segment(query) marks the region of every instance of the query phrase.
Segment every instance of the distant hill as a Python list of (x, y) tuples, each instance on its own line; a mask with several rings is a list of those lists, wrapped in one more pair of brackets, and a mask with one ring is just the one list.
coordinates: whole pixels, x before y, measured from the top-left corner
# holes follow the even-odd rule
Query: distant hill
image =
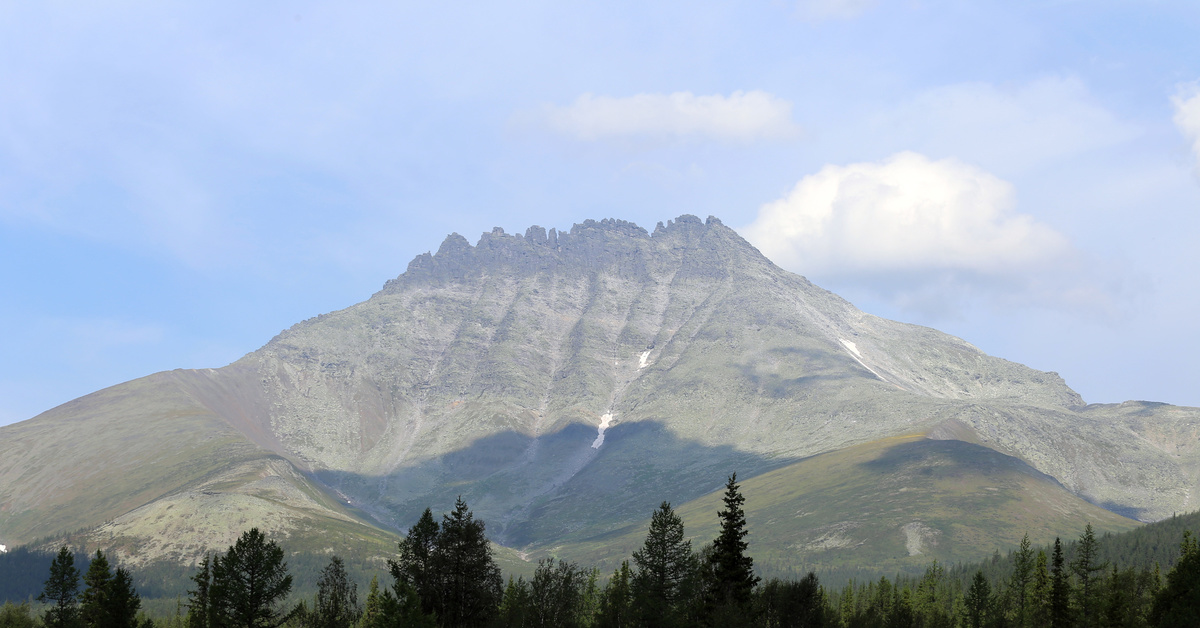
[(0, 542), (13, 546), (76, 533), (90, 547), (108, 547), (125, 561), (191, 563), (204, 551), (224, 547), (253, 524), (306, 552), (387, 551), (426, 506), (444, 512), (462, 494), (512, 561), (552, 555), (610, 560), (637, 537), (651, 511), (664, 499), (678, 505), (701, 536), (717, 490), (734, 470), (745, 483), (749, 515), (763, 522), (754, 549), (773, 565), (905, 565), (932, 555), (951, 561), (1011, 546), (1023, 527), (1043, 539), (1091, 520), (1100, 530), (1118, 531), (1195, 508), (1200, 468), (1200, 410), (1159, 404), (1087, 405), (1059, 376), (986, 355), (960, 338), (866, 314), (841, 298), (775, 266), (719, 220), (682, 216), (650, 231), (620, 220), (587, 221), (563, 232), (532, 227), (523, 234), (485, 233), (475, 246), (455, 233), (364, 302), (296, 324), (260, 349), (223, 368), (159, 373), (87, 395), (24, 422), (0, 428)]

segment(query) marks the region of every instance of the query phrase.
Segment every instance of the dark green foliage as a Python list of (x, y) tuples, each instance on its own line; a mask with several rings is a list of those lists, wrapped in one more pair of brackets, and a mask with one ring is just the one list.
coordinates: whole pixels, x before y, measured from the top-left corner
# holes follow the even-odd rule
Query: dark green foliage
[(522, 578), (514, 579), (510, 577), (503, 595), (499, 612), (498, 625), (504, 628), (520, 628), (533, 625), (531, 617), (532, 613), (532, 596), (530, 584)]
[(775, 579), (766, 582), (761, 588), (757, 597), (757, 615), (765, 628), (820, 628), (827, 625), (826, 600), (816, 575), (811, 572), (799, 581), (786, 581)]
[(1165, 584), (1155, 597), (1150, 616), (1152, 625), (1166, 627), (1200, 626), (1200, 547), (1190, 532), (1185, 532), (1181, 547), (1180, 558), (1171, 571), (1167, 574)]
[(111, 570), (107, 558), (102, 551), (98, 550), (89, 565), (84, 580), (86, 587), (81, 597), (81, 621), (89, 628), (133, 628), (139, 625), (138, 614), (142, 600), (134, 587), (132, 577), (126, 569), (118, 568), (114, 574)]
[(669, 503), (664, 501), (652, 516), (646, 539), (642, 548), (634, 552), (632, 557), (637, 568), (632, 581), (634, 612), (645, 625), (654, 626), (673, 625), (677, 620), (678, 610), (675, 606), (682, 596), (684, 583), (693, 570), (696, 562), (692, 554), (690, 541), (685, 539), (682, 519), (674, 512)]
[(331, 557), (329, 565), (323, 570), (318, 581), (318, 591), (313, 612), (314, 617), (310, 624), (314, 628), (348, 628), (357, 621), (361, 613), (358, 603), (356, 584), (349, 580), (341, 558), (335, 555)]
[(1099, 548), (1090, 522), (1086, 527), (1075, 547), (1075, 556), (1071, 563), (1071, 569), (1078, 579), (1078, 586), (1076, 590), (1077, 605), (1082, 623), (1087, 626), (1094, 626), (1098, 624), (1099, 605), (1097, 598), (1099, 592), (1095, 582), (1097, 575), (1107, 569), (1107, 564), (1100, 561), (1098, 557)]
[(1028, 603), (1030, 590), (1034, 577), (1035, 557), (1028, 534), (1024, 534), (1018, 549), (1012, 554), (1013, 571), (1009, 581), (1009, 590), (1014, 609), (1013, 615), (1014, 625), (1018, 628), (1024, 628), (1029, 625), (1030, 612)]
[(724, 619), (723, 623), (737, 622), (750, 615), (752, 591), (759, 580), (753, 571), (753, 559), (746, 554), (749, 545), (745, 539), (748, 533), (744, 510), (745, 497), (740, 493), (735, 472), (728, 480), (724, 497), (724, 509), (718, 513), (721, 523), (721, 530), (713, 545), (713, 551), (709, 560), (713, 578), (708, 591), (709, 598), (715, 618)]
[(98, 549), (88, 567), (84, 580), (86, 587), (81, 597), (80, 613), (84, 624), (90, 628), (110, 628), (114, 624), (108, 619), (109, 605), (109, 590), (113, 575), (105, 555)]
[(292, 578), (287, 572), (287, 566), (283, 559), (283, 550), (275, 543), (267, 540), (256, 527), (243, 534), (224, 555), (205, 559), (201, 564), (201, 571), (192, 578), (197, 588), (190, 592), (188, 622), (189, 628), (277, 628), (290, 616), (283, 609), (284, 600), (291, 590)]
[(29, 603), (15, 604), (11, 602), (5, 602), (0, 608), (0, 628), (35, 628), (37, 623), (34, 617), (33, 612)]
[(590, 617), (586, 616), (585, 600), (589, 586), (595, 587), (595, 581), (590, 571), (582, 569), (576, 564), (559, 560), (556, 565), (554, 559), (542, 559), (529, 586), (530, 608), (531, 612), (529, 617), (533, 626), (554, 626), (569, 628), (583, 626)]
[(632, 574), (628, 561), (622, 561), (621, 565), (613, 573), (600, 598), (596, 624), (597, 628), (623, 628), (634, 625), (633, 604)]
[(993, 610), (993, 600), (990, 586), (982, 571), (977, 571), (975, 576), (963, 599), (963, 624), (965, 628), (982, 628), (989, 623)]
[(380, 589), (377, 578), (373, 578), (370, 584), (364, 609), (356, 628), (392, 628), (396, 627), (413, 628), (433, 628), (437, 625), (433, 617), (424, 613), (421, 608), (420, 601), (414, 590), (404, 582), (397, 582), (392, 590)]
[(460, 496), (452, 513), (444, 515), (435, 547), (435, 563), (442, 579), (440, 601), (436, 613), (444, 627), (469, 627), (486, 625), (496, 615), (502, 594), (503, 580), (499, 569), (492, 556), (483, 521), (475, 519)]
[(388, 561), (390, 571), (396, 582), (404, 582), (416, 592), (420, 599), (424, 612), (431, 614), (440, 606), (442, 588), (441, 575), (436, 564), (437, 541), (440, 530), (438, 523), (434, 520), (431, 510), (427, 507), (416, 524), (411, 528), (406, 536), (398, 545), (398, 559)]
[(1069, 575), (1066, 570), (1061, 540), (1056, 537), (1053, 553), (1051, 557), (1050, 584), (1050, 610), (1049, 615), (1051, 628), (1066, 628), (1072, 625), (1073, 620), (1070, 606), (1071, 590)]
[(45, 582), (43, 592), (38, 596), (38, 600), (50, 605), (43, 614), (43, 622), (46, 628), (77, 628), (81, 625), (78, 606), (79, 590), (79, 572), (74, 565), (74, 556), (64, 545), (51, 564), (49, 577)]
[(188, 591), (189, 597), (187, 619), (187, 628), (206, 628), (215, 627), (216, 623), (213, 619), (214, 606), (211, 602), (210, 591), (212, 578), (211, 567), (212, 559), (207, 555), (199, 562), (199, 570), (191, 578), (196, 588)]
[(475, 519), (463, 499), (459, 497), (452, 512), (444, 515), (439, 527), (428, 508), (400, 544), (398, 558), (389, 562), (389, 568), (395, 580), (395, 589), (399, 600), (412, 591), (419, 601), (425, 614), (437, 617), (440, 625), (448, 627), (469, 627), (486, 625), (497, 616), (503, 593), (503, 581), (499, 568), (494, 561), (483, 521)]

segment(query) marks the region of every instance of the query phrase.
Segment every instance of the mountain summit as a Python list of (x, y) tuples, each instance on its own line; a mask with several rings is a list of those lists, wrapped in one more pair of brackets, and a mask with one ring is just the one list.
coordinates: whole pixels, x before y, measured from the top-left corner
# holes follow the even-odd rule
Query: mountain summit
[[(365, 302), (299, 323), (226, 368), (162, 373), (94, 393), (16, 425), (0, 428), (0, 541), (12, 543), (98, 524), (97, 538), (136, 540), (155, 537), (153, 521), (196, 529), (175, 545), (159, 540), (162, 555), (186, 558), (207, 542), (223, 543), (228, 532), (205, 514), (213, 507), (295, 534), (334, 526), (350, 535), (404, 529), (427, 507), (445, 510), (462, 494), (500, 543), (525, 550), (593, 541), (640, 523), (664, 499), (680, 505), (718, 490), (732, 470), (748, 483), (812, 459), (895, 437), (964, 443), (1049, 486), (1125, 516), (1148, 520), (1196, 507), (1192, 491), (1200, 478), (1195, 409), (1152, 404), (1088, 405), (1057, 376), (987, 355), (964, 341), (931, 329), (877, 318), (771, 262), (720, 221), (685, 215), (649, 231), (626, 221), (589, 221), (562, 232), (532, 226), (523, 234), (485, 233), (474, 246), (455, 233), (435, 253), (416, 256), (405, 271)], [(184, 511), (206, 522), (198, 525), (177, 519)], [(929, 528), (915, 519), (906, 530)]]

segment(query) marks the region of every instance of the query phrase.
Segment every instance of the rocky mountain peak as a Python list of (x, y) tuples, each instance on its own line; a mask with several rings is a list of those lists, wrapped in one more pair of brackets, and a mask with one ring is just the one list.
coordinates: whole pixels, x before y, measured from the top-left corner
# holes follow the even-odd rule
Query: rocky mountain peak
[(387, 282), (380, 294), (394, 293), (409, 285), (459, 283), (477, 278), (486, 273), (514, 273), (519, 277), (554, 271), (594, 273), (615, 270), (623, 275), (646, 272), (646, 266), (658, 258), (688, 259), (688, 274), (721, 275), (728, 271), (729, 258), (739, 257), (769, 264), (752, 246), (714, 216), (704, 221), (694, 215), (684, 214), (673, 220), (658, 223), (652, 233), (632, 222), (610, 218), (597, 221), (589, 219), (574, 225), (566, 232), (533, 224), (522, 233), (508, 234), (500, 226), (482, 234), (474, 247), (459, 233), (450, 233), (435, 254), (426, 253), (416, 256), (401, 276)]

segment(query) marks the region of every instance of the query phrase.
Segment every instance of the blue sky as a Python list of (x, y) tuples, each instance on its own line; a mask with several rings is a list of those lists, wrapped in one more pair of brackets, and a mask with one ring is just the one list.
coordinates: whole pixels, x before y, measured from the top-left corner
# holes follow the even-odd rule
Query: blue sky
[(587, 218), (619, 217), (649, 227), (683, 213), (718, 216), (776, 261), (876, 314), (943, 329), (1001, 357), (1059, 373), (1091, 403), (1141, 399), (1200, 406), (1200, 276), (1200, 6), (1193, 1), (767, 0), (755, 2), (622, 3), (351, 3), (0, 3), (0, 323), (7, 332), (0, 359), (0, 424), (21, 420), (93, 390), (169, 368), (222, 367), (297, 321), (364, 300), (452, 231), (474, 239), (498, 225), (512, 233), (533, 224), (563, 229)]

